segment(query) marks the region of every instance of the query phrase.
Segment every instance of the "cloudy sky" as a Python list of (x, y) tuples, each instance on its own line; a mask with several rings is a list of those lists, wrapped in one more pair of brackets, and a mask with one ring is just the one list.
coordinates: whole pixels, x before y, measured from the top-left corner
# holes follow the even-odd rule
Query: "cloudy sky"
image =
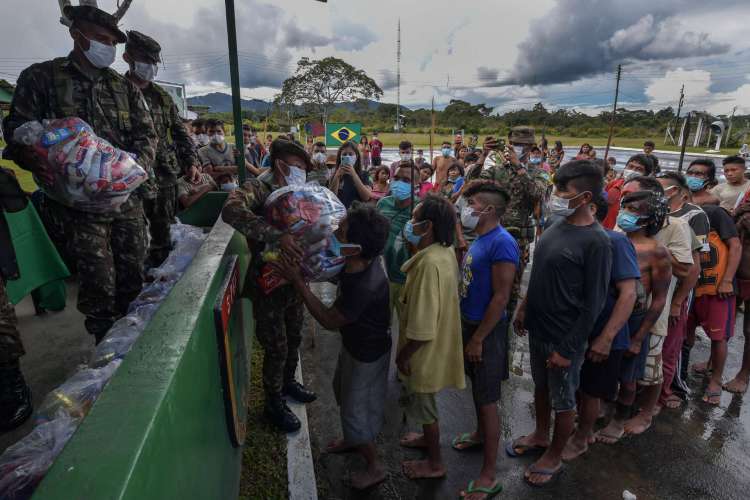
[[(367, 72), (386, 90), (382, 101), (395, 102), (396, 28), (399, 17), (402, 24), (401, 101), (409, 107), (428, 106), (433, 96), (439, 108), (456, 98), (495, 106), (498, 111), (528, 107), (539, 101), (551, 108), (566, 107), (593, 114), (611, 105), (616, 64), (623, 63), (621, 103), (631, 109), (676, 106), (681, 84), (685, 85), (686, 107), (724, 115), (737, 106), (737, 113), (750, 113), (750, 38), (748, 34), (749, 0), (464, 0), (329, 0), (327, 4), (309, 0), (236, 0), (242, 93), (245, 98), (271, 99), (284, 79), (292, 74), (300, 56), (316, 58), (334, 55)], [(126, 29), (137, 29), (157, 38), (162, 43), (164, 64), (158, 78), (187, 84), (189, 96), (226, 90), (229, 79), (224, 2), (220, 0), (135, 0), (121, 25)], [(30, 63), (66, 54), (71, 44), (67, 30), (57, 22), (59, 13), (56, 0), (2, 0), (3, 14), (0, 18), (0, 78), (12, 80)], [(98, 0), (101, 7), (113, 11), (117, 0)], [(115, 68), (125, 70), (122, 61)]]

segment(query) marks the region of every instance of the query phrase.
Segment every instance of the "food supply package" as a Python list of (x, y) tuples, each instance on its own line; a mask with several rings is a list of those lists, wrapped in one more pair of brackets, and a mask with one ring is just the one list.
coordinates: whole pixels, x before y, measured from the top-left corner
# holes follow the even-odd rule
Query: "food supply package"
[(41, 184), (45, 192), (56, 201), (75, 209), (91, 212), (104, 213), (116, 210), (138, 186), (148, 179), (148, 172), (137, 163), (130, 154), (114, 147), (107, 141), (97, 136), (89, 125), (79, 118), (70, 117), (57, 119), (27, 122), (16, 129), (13, 136), (14, 141), (32, 147), (40, 160), (50, 169), (54, 176), (54, 181), (52, 185)]
[[(343, 268), (345, 259), (339, 253), (336, 239), (333, 233), (346, 214), (346, 208), (330, 190), (315, 183), (310, 183), (283, 187), (273, 192), (265, 202), (265, 217), (267, 222), (277, 229), (287, 232), (293, 235), (304, 252), (304, 257), (301, 264), (302, 274), (305, 279), (312, 282), (326, 281), (336, 276)], [(265, 263), (258, 278), (258, 283), (262, 291), (267, 294), (287, 282), (275, 273), (272, 264), (280, 258), (280, 249), (276, 246), (268, 246), (261, 256)]]

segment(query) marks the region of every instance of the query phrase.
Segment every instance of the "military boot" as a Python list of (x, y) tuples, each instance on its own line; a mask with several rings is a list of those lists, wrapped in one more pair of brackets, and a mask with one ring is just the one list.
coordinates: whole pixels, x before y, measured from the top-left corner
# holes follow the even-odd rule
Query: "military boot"
[(280, 430), (287, 433), (295, 432), (300, 429), (301, 425), (299, 420), (289, 408), (280, 394), (267, 394), (266, 399), (265, 414), (272, 424)]
[(317, 396), (314, 392), (307, 389), (301, 384), (294, 379), (290, 382), (285, 384), (283, 391), (283, 396), (288, 396), (301, 403), (310, 403), (316, 400)]
[(8, 431), (18, 427), (24, 423), (32, 413), (33, 409), (30, 389), (27, 385), (20, 368), (18, 361), (5, 365), (0, 365), (0, 431)]

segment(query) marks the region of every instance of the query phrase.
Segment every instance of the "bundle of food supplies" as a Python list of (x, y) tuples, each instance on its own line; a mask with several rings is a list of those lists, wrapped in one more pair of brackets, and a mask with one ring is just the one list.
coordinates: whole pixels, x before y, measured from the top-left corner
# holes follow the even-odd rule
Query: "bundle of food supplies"
[(32, 147), (40, 160), (54, 174), (54, 181), (52, 185), (43, 184), (43, 188), (48, 195), (61, 203), (79, 210), (102, 213), (116, 210), (138, 186), (148, 179), (148, 174), (144, 168), (137, 164), (131, 154), (114, 147), (107, 141), (97, 136), (89, 125), (78, 117), (28, 122), (17, 128), (12, 136), (15, 142)]
[[(265, 203), (265, 217), (267, 222), (277, 229), (292, 234), (304, 253), (301, 266), (303, 277), (308, 281), (316, 282), (329, 280), (334, 277), (342, 270), (345, 259), (340, 254), (334, 232), (346, 214), (346, 208), (331, 191), (315, 183), (310, 183), (283, 187), (273, 192)], [(276, 273), (272, 264), (280, 259), (280, 250), (277, 245), (267, 246), (262, 255), (264, 263), (257, 283), (266, 294), (287, 282)]]

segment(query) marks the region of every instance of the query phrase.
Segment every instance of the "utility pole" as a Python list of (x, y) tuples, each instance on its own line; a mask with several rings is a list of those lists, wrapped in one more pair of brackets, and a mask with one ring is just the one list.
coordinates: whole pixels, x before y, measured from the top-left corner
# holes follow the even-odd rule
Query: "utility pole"
[(683, 166), (683, 162), (687, 143), (690, 132), (690, 112), (687, 113), (686, 121), (684, 126), (683, 137), (678, 164), (678, 173), (682, 174)]
[[(675, 127), (679, 126), (679, 120), (681, 112), (682, 107), (684, 102), (684, 83), (681, 88), (679, 101), (678, 103), (678, 107), (675, 119)], [(672, 139), (674, 143), (675, 140), (673, 135), (671, 132), (671, 125), (668, 129), (668, 134)], [(666, 137), (665, 135), (665, 145), (666, 143)], [(674, 131), (676, 132), (676, 127)]]
[(724, 145), (727, 146), (728, 143), (731, 135), (733, 117), (734, 117), (737, 107), (738, 106), (734, 106), (732, 110), (732, 112), (730, 116), (726, 136), (724, 141)]
[(612, 114), (610, 118), (610, 127), (608, 139), (604, 155), (604, 160), (607, 160), (613, 134), (614, 124), (615, 117), (617, 104), (619, 95), (619, 88), (621, 77), (621, 64), (618, 64), (617, 70), (616, 83), (615, 95)]
[(400, 18), (398, 19), (397, 38), (397, 98), (396, 121), (396, 132), (400, 132), (401, 128), (400, 117), (400, 80), (401, 82), (400, 73), (401, 45), (401, 37)]
[(433, 162), (433, 141), (435, 125), (435, 118), (434, 99), (433, 95), (431, 106), (431, 118), (430, 141), (430, 152), (429, 163), (432, 164)]
[[(235, 145), (238, 151), (244, 151), (242, 127), (240, 87), (239, 71), (236, 30), (234, 0), (225, 0), (227, 31), (232, 95), (233, 121), (234, 125)], [(244, 183), (246, 176), (246, 172), (244, 155), (237, 155), (236, 160), (240, 184)]]

